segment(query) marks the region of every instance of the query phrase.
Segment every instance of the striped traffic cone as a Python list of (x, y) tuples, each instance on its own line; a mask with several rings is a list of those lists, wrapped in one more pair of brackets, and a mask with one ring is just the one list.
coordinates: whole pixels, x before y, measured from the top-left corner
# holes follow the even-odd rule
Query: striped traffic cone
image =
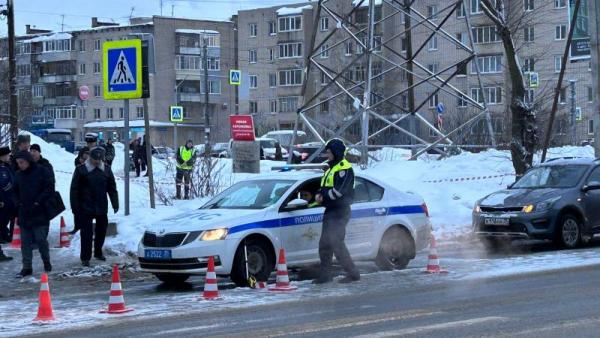
[(60, 230), (59, 248), (66, 248), (70, 247), (70, 236), (66, 228), (66, 226), (63, 215), (62, 217), (61, 215)]
[(216, 300), (220, 299), (217, 282), (214, 263), (214, 256), (209, 256), (208, 267), (204, 286), (203, 295), (204, 300)]
[(119, 314), (129, 312), (134, 310), (130, 308), (126, 308), (123, 294), (117, 263), (113, 267), (112, 281), (109, 300), (108, 310), (102, 310), (101, 313), (115, 314)]
[(41, 283), (39, 295), (39, 302), (38, 313), (34, 321), (51, 321), (55, 320), (52, 307), (48, 281), (48, 277), (46, 273), (41, 274)]
[(293, 291), (297, 289), (297, 287), (290, 284), (285, 255), (285, 250), (281, 247), (279, 255), (279, 261), (277, 267), (277, 271), (276, 284), (274, 287), (270, 287), (268, 291)]
[(13, 231), (12, 241), (10, 245), (9, 244), (9, 248), (14, 249), (21, 249), (21, 233), (20, 228), (18, 225), (18, 218), (15, 218), (14, 230)]
[(436, 242), (435, 238), (432, 233), (430, 240), (430, 246), (428, 258), (428, 263), (425, 273), (434, 274), (443, 274), (448, 273), (448, 271), (440, 267), (439, 258), (437, 251)]

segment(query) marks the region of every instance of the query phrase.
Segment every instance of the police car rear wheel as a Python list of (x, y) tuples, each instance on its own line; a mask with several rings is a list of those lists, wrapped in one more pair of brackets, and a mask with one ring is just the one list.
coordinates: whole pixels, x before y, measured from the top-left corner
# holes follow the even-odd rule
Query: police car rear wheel
[(404, 269), (408, 264), (410, 260), (410, 241), (412, 240), (408, 234), (403, 230), (397, 227), (394, 227), (389, 229), (385, 232), (381, 242), (378, 254), (375, 260), (375, 262), (379, 269), (387, 271), (397, 269)]
[[(274, 257), (271, 257), (270, 251), (265, 243), (259, 240), (249, 240), (246, 244), (248, 257), (248, 265), (249, 275), (254, 276), (257, 281), (267, 281), (274, 267)], [(234, 262), (230, 278), (239, 287), (245, 287), (249, 286), (246, 271), (246, 267), (243, 241), (238, 248), (235, 255)]]
[(177, 284), (181, 284), (187, 281), (187, 279), (191, 276), (187, 274), (174, 274), (158, 273), (154, 275), (161, 281), (166, 284), (171, 284), (169, 285)]

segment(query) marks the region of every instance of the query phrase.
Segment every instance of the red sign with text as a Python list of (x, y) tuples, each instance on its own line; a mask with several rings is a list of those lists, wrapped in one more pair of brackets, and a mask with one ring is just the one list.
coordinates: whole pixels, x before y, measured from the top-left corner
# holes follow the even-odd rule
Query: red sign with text
[(230, 120), (231, 134), (234, 141), (255, 141), (255, 134), (254, 130), (253, 119), (251, 115), (230, 115)]

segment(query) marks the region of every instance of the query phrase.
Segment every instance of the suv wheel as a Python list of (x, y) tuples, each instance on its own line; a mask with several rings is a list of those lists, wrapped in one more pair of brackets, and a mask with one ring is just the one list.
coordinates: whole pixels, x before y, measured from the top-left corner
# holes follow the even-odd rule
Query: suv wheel
[(572, 214), (564, 214), (558, 224), (556, 243), (565, 248), (570, 249), (576, 248), (580, 245), (581, 241), (581, 226), (580, 222), (578, 218)]

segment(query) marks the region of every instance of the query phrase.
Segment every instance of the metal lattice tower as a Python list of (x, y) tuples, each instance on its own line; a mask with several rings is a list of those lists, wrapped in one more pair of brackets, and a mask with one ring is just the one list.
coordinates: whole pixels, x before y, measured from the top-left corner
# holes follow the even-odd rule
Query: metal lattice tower
[[(294, 130), (298, 130), (299, 123), (303, 123), (312, 134), (324, 145), (326, 140), (334, 137), (341, 138), (352, 148), (361, 150), (361, 166), (367, 166), (371, 140), (386, 131), (392, 129), (410, 138), (413, 147), (417, 146), (421, 149), (413, 153), (412, 160), (431, 149), (443, 155), (447, 155), (442, 146), (460, 146), (453, 143), (451, 138), (484, 117), (491, 147), (496, 147), (491, 120), (491, 116), (483, 98), (483, 104), (472, 98), (452, 83), (461, 68), (466, 67), (473, 60), (477, 58), (469, 16), (465, 14), (464, 23), (469, 40), (466, 45), (444, 28), (451, 16), (460, 10), (467, 12), (467, 0), (455, 0), (444, 2), (444, 7), (431, 18), (414, 8), (415, 0), (354, 0), (351, 7), (347, 7), (349, 0), (319, 0), (314, 17), (309, 53), (306, 57), (305, 79), (302, 89), (303, 106), (298, 109)], [(477, 111), (468, 120), (446, 133), (431, 123), (418, 112), (432, 97), (441, 92), (461, 100)], [(441, 69), (429, 70), (420, 60), (430, 40), (438, 37), (442, 38), (464, 54), (451, 64)], [(318, 121), (314, 112), (324, 102), (336, 102), (341, 97), (352, 102), (353, 112), (346, 117), (344, 123), (336, 128), (331, 128)], [(351, 41), (363, 52), (340, 65), (337, 70), (319, 57), (323, 53), (344, 47), (347, 41)], [(402, 71), (408, 79), (405, 87), (388, 93), (380, 84), (382, 77), (397, 78)], [(335, 22), (335, 28), (317, 43), (317, 27), (322, 16), (327, 16)], [(328, 80), (327, 84), (309, 95), (308, 78), (315, 73), (320, 73)], [(413, 127), (418, 120), (438, 138), (435, 142), (429, 142), (418, 136)], [(362, 64), (367, 73), (362, 78), (352, 79), (347, 73), (352, 67)], [(356, 24), (351, 18), (368, 5), (367, 23)], [(349, 128), (359, 125), (360, 139), (350, 140), (343, 137)], [(425, 87), (434, 89), (420, 102), (414, 102), (414, 93)], [(413, 46), (412, 37), (416, 29), (425, 29), (428, 35)], [(389, 27), (398, 28), (393, 23), (403, 15), (404, 30), (388, 33)], [(485, 96), (480, 76), (479, 64), (474, 62), (478, 87), (481, 94)], [(411, 123), (410, 131), (398, 124), (408, 118)], [(380, 32), (385, 25), (386, 34), (375, 39), (376, 32)], [(401, 101), (407, 94), (410, 100), (408, 108)], [(310, 161), (324, 149), (320, 149), (307, 160)], [(376, 6), (381, 6), (381, 14), (377, 18)], [(383, 65), (379, 69), (374, 69), (375, 61)], [(400, 147), (408, 146), (398, 144), (389, 146)], [(386, 114), (382, 109), (395, 113)]]

